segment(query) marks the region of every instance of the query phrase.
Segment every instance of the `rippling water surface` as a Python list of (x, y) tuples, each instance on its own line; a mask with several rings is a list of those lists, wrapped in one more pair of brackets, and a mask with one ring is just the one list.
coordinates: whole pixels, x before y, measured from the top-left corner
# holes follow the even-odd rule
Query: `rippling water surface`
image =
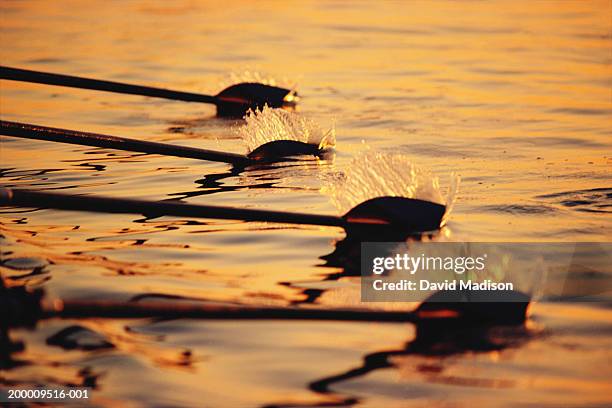
[[(0, 137), (1, 185), (151, 199), (181, 199), (188, 202), (338, 214), (328, 180), (350, 169), (353, 158), (369, 150), (398, 153), (439, 178), (443, 195), (451, 186), (451, 172), (461, 176), (461, 186), (447, 228), (433, 239), (473, 241), (611, 241), (612, 197), (612, 3), (604, 1), (346, 3), (342, 2), (203, 2), (7, 1), (0, 3), (1, 64), (12, 66), (213, 93), (219, 92), (235, 72), (256, 69), (286, 81), (297, 81), (302, 99), (298, 110), (325, 129), (335, 126), (337, 145), (335, 159), (279, 164), (236, 171), (222, 164)], [(368, 406), (604, 406), (610, 404), (612, 312), (607, 304), (535, 304), (526, 333), (494, 332), (495, 351), (461, 347), (444, 355), (415, 345), (415, 331), (410, 325), (313, 322), (238, 322), (110, 320), (49, 320), (11, 335), (26, 342), (26, 351), (12, 355), (14, 367), (0, 372), (0, 382), (7, 384), (90, 384), (100, 405), (320, 406), (326, 404)], [(327, 255), (342, 245), (343, 232), (331, 228), (35, 210), (6, 209), (1, 209), (2, 249), (0, 272), (14, 283), (44, 288), (50, 297), (104, 299), (158, 298), (166, 295), (221, 301), (282, 305), (314, 302), (324, 306), (358, 306), (358, 280)], [(0, 100), (1, 119), (84, 130), (242, 153), (248, 150), (235, 128), (243, 123), (214, 118), (214, 107), (154, 99), (1, 81)], [(67, 350), (47, 339), (73, 324), (72, 336), (91, 346)], [(326, 383), (325, 379), (365, 364), (362, 375)], [(385, 366), (371, 364), (380, 354), (393, 364)]]

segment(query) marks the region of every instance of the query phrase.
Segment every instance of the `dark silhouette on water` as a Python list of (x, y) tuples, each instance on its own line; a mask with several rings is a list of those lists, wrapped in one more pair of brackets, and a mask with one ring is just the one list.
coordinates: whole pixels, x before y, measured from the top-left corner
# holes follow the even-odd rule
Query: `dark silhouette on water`
[[(398, 231), (386, 230), (374, 235), (363, 236), (356, 234), (350, 234), (343, 238), (335, 242), (334, 250), (328, 254), (322, 256), (319, 258), (325, 262), (318, 266), (322, 268), (334, 268), (333, 272), (325, 274), (320, 282), (331, 281), (336, 281), (348, 277), (357, 277), (362, 276), (361, 267), (361, 243), (366, 242), (417, 242), (425, 238), (431, 239), (438, 235), (438, 230), (431, 231), (427, 233), (417, 233), (407, 234), (404, 232), (398, 233)], [(300, 288), (300, 289), (305, 298), (291, 302), (295, 305), (316, 303), (319, 298), (326, 290), (314, 288)], [(382, 257), (393, 256), (397, 250), (389, 246), (387, 252), (377, 255)], [(285, 281), (280, 284), (290, 287), (295, 287), (296, 281)], [(376, 249), (385, 249), (382, 247), (376, 247)], [(337, 268), (342, 268), (338, 272)]]
[(143, 153), (228, 163), (239, 168), (254, 164), (288, 160), (292, 157), (308, 155), (313, 156), (321, 156), (326, 154), (326, 149), (319, 149), (318, 145), (289, 140), (276, 140), (263, 144), (247, 155), (223, 152), (164, 143), (145, 141), (136, 139), (64, 129), (24, 123), (5, 121), (0, 121), (0, 134), (15, 137), (105, 148)]
[(144, 214), (148, 216), (158, 216), (167, 215), (184, 217), (224, 219), (341, 227), (350, 235), (363, 236), (397, 234), (411, 235), (417, 232), (436, 230), (441, 227), (446, 209), (444, 205), (422, 200), (399, 197), (377, 197), (359, 204), (343, 216), (322, 215), (218, 206), (188, 204), (168, 201), (149, 201), (96, 196), (82, 196), (21, 189), (5, 189), (0, 189), (0, 205), (39, 208), (49, 208), (107, 213), (136, 214)]
[[(470, 352), (482, 352), (499, 351), (509, 348), (520, 347), (532, 338), (533, 334), (525, 327), (524, 323), (515, 322), (504, 327), (501, 323), (496, 324), (492, 322), (478, 324), (474, 322), (471, 324), (464, 322), (460, 325), (447, 323), (443, 326), (435, 324), (416, 325), (416, 335), (414, 339), (406, 344), (403, 349), (378, 351), (364, 356), (362, 365), (339, 374), (323, 378), (310, 383), (309, 388), (313, 391), (320, 394), (333, 394), (332, 385), (364, 376), (374, 371), (384, 369), (398, 367), (391, 358), (405, 356), (416, 355), (432, 357), (443, 357)], [(421, 367), (422, 372), (429, 375), (433, 371), (436, 377), (442, 378), (443, 366)], [(342, 398), (335, 406), (346, 406), (355, 404), (360, 400), (355, 397)], [(479, 385), (493, 384), (492, 380), (480, 379)]]
[[(414, 312), (424, 318), (415, 321), (416, 333), (415, 338), (406, 344), (404, 348), (395, 350), (384, 350), (365, 355), (361, 365), (341, 373), (316, 380), (308, 385), (309, 389), (318, 394), (330, 399), (329, 401), (303, 404), (297, 403), (282, 403), (266, 404), (264, 408), (299, 407), (342, 407), (355, 405), (361, 401), (357, 396), (343, 396), (333, 391), (332, 386), (336, 384), (365, 376), (373, 371), (398, 367), (392, 360), (395, 357), (411, 356), (444, 357), (471, 352), (480, 353), (520, 347), (536, 335), (524, 326), (530, 297), (517, 291), (495, 292), (491, 291), (476, 295), (477, 298), (488, 302), (469, 301), (474, 293), (437, 292), (420, 305)], [(468, 383), (476, 382), (478, 386), (497, 386), (499, 381), (484, 379), (473, 380), (469, 379), (445, 378), (442, 374), (444, 369), (443, 365), (419, 367), (419, 371), (430, 377), (433, 375), (442, 381)], [(471, 319), (439, 319), (432, 316), (455, 311), (470, 311)]]
[[(125, 318), (151, 317), (168, 319), (181, 318), (238, 319), (328, 320), (410, 322), (416, 325), (416, 338), (400, 350), (388, 350), (365, 355), (363, 366), (312, 382), (308, 388), (320, 394), (335, 396), (330, 387), (336, 383), (365, 375), (375, 370), (394, 367), (391, 357), (410, 355), (444, 356), (471, 351), (479, 352), (497, 350), (518, 346), (530, 338), (524, 327), (530, 297), (515, 291), (475, 293), (436, 292), (413, 312), (397, 312), (324, 309), (268, 308), (238, 305), (219, 306), (202, 304), (158, 303), (140, 300), (157, 296), (153, 294), (127, 302), (66, 301), (46, 310), (41, 302), (43, 295), (43, 290), (28, 291), (24, 286), (5, 287), (3, 280), (0, 284), (0, 307), (4, 312), (0, 317), (0, 367), (11, 368), (24, 363), (13, 359), (13, 354), (24, 349), (25, 344), (11, 340), (8, 335), (9, 329), (15, 327), (34, 326), (38, 319), (47, 317), (84, 318), (98, 317)], [(87, 333), (79, 326), (71, 326), (48, 338), (46, 343), (68, 349), (77, 348), (85, 350), (111, 348), (112, 344), (95, 333)], [(359, 402), (358, 398), (349, 397), (323, 404), (318, 403), (313, 406), (348, 406)], [(512, 336), (495, 336), (492, 330), (501, 326), (517, 328)], [(95, 387), (97, 375), (83, 375), (83, 382)], [(297, 406), (293, 404), (277, 404), (269, 406)], [(483, 304), (477, 300), (489, 300)]]
[(214, 104), (217, 108), (217, 116), (224, 117), (242, 117), (250, 110), (262, 109), (266, 105), (273, 108), (294, 107), (298, 99), (297, 93), (292, 90), (259, 83), (241, 83), (230, 86), (213, 96), (123, 83), (29, 70), (4, 66), (0, 66), (0, 79), (53, 85), (76, 88), (146, 96), (191, 102)]

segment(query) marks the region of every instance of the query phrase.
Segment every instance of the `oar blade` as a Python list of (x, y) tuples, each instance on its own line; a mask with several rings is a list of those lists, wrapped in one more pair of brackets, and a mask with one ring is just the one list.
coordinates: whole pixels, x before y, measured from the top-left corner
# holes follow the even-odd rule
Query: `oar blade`
[(289, 107), (295, 105), (297, 98), (297, 93), (289, 89), (258, 83), (240, 83), (232, 86), (225, 89), (216, 95), (217, 105), (217, 115), (221, 117), (243, 117), (249, 110), (262, 109), (266, 105), (273, 108)]
[(259, 162), (265, 162), (278, 161), (281, 159), (289, 157), (306, 155), (317, 156), (321, 155), (322, 151), (318, 145), (292, 140), (276, 140), (264, 144), (258, 147), (247, 155), (248, 158)]
[(351, 209), (343, 218), (347, 221), (349, 228), (358, 229), (370, 229), (374, 227), (400, 233), (417, 233), (437, 230), (441, 227), (446, 209), (444, 205), (428, 201), (410, 198), (385, 196), (371, 199), (364, 202)]
[(457, 323), (475, 325), (520, 324), (525, 322), (527, 315), (527, 311), (531, 298), (525, 293), (513, 290), (477, 291), (467, 290), (461, 291), (449, 290), (436, 292), (430, 296), (417, 308), (416, 313), (420, 321), (435, 324), (436, 320), (447, 318), (451, 314), (455, 314), (457, 318)]

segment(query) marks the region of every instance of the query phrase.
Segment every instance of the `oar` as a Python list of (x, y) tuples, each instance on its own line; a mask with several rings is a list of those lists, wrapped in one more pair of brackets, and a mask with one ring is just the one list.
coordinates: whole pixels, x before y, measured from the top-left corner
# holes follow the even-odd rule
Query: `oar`
[[(330, 309), (285, 307), (281, 308), (238, 305), (170, 304), (162, 302), (126, 302), (75, 300), (54, 302), (54, 307), (47, 309), (47, 316), (68, 318), (89, 317), (120, 318), (141, 318), (145, 317), (168, 318), (231, 319), (246, 320), (264, 319), (277, 320), (324, 320), (374, 322), (406, 322), (430, 325), (446, 321), (479, 323), (516, 324), (524, 321), (531, 298), (522, 292), (510, 291), (483, 291), (479, 293), (444, 291), (437, 292), (429, 297), (414, 311), (396, 311), (345, 309)], [(469, 300), (472, 294), (477, 300)]]
[(176, 100), (214, 104), (217, 108), (217, 115), (223, 117), (243, 117), (248, 110), (262, 109), (266, 105), (277, 108), (295, 105), (298, 99), (297, 93), (292, 90), (259, 83), (240, 83), (229, 87), (214, 96), (187, 92), (176, 91), (159, 88), (129, 84), (111, 81), (101, 80), (8, 67), (0, 65), (0, 79), (55, 85), (76, 88), (96, 90), (118, 93), (148, 96)]
[(223, 206), (200, 205), (166, 201), (152, 201), (95, 196), (84, 196), (19, 189), (2, 188), (0, 192), (0, 205), (111, 213), (145, 214), (149, 216), (171, 216), (237, 220), (340, 227), (351, 233), (360, 233), (366, 230), (371, 231), (413, 234), (417, 232), (430, 231), (440, 228), (446, 208), (444, 205), (422, 200), (399, 197), (379, 197), (368, 200), (356, 206), (343, 216), (319, 215), (313, 214), (239, 208)]
[[(115, 318), (181, 318), (255, 320), (263, 319), (270, 320), (323, 320), (373, 322), (403, 322), (428, 324), (428, 325), (451, 321), (455, 323), (468, 321), (488, 324), (493, 323), (499, 324), (520, 323), (525, 320), (529, 297), (519, 292), (509, 291), (501, 293), (488, 292), (487, 301), (475, 302), (435, 303), (431, 296), (413, 312), (407, 311), (387, 311), (343, 309), (297, 308), (292, 307), (280, 308), (230, 305), (166, 304), (162, 302), (137, 302), (73, 301), (55, 302), (54, 307), (46, 310), (45, 317), (80, 318), (86, 317)], [(440, 291), (434, 295), (440, 295)]]
[(172, 156), (229, 163), (237, 166), (245, 165), (259, 161), (271, 161), (285, 157), (301, 155), (318, 155), (322, 153), (317, 146), (298, 141), (286, 140), (279, 140), (268, 142), (254, 150), (247, 155), (243, 155), (169, 144), (132, 139), (108, 135), (84, 132), (9, 121), (0, 121), (0, 134), (16, 137), (106, 148), (120, 150)]
[(525, 319), (530, 299), (528, 295), (515, 291), (482, 291), (476, 295), (478, 300), (469, 301), (471, 293), (457, 292), (436, 292), (428, 298), (414, 311), (387, 311), (348, 309), (297, 308), (293, 307), (263, 307), (244, 305), (218, 305), (152, 301), (146, 302), (99, 301), (81, 300), (56, 300), (49, 302), (43, 301), (44, 293), (41, 289), (29, 291), (23, 287), (5, 287), (0, 277), (0, 305), (3, 312), (0, 316), (0, 325), (11, 327), (34, 324), (38, 319), (55, 317), (66, 318), (177, 318), (257, 320), (319, 320), (377, 322), (408, 322), (428, 326), (443, 324), (521, 324)]

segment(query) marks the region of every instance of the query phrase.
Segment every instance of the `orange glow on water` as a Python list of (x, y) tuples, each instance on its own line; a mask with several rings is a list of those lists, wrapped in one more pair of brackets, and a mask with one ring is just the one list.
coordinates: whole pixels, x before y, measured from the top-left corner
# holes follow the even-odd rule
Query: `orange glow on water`
[[(176, 1), (172, 2), (40, 1), (0, 2), (0, 59), (3, 65), (212, 94), (224, 88), (231, 73), (253, 68), (297, 83), (298, 111), (325, 129), (335, 123), (337, 143), (336, 159), (277, 165), (235, 172), (224, 164), (0, 137), (0, 184), (13, 187), (50, 188), (76, 194), (93, 194), (339, 215), (329, 196), (320, 193), (327, 180), (352, 166), (352, 159), (365, 150), (400, 153), (441, 179), (441, 193), (449, 189), (448, 175), (456, 171), (463, 181), (447, 226), (431, 240), (480, 241), (611, 241), (612, 175), (612, 1), (379, 2), (361, 3), (331, 2)], [(567, 304), (533, 306), (532, 314), (545, 333), (533, 330), (517, 345), (494, 351), (471, 350), (451, 356), (416, 354), (399, 355), (389, 369), (377, 369), (353, 380), (335, 383), (327, 395), (311, 391), (309, 383), (362, 365), (367, 354), (404, 349), (417, 335), (411, 325), (316, 322), (258, 322), (47, 320), (33, 330), (12, 332), (28, 346), (16, 356), (29, 363), (0, 373), (0, 381), (78, 383), (87, 377), (98, 382), (97, 399), (103, 405), (130, 404), (134, 392), (146, 396), (145, 405), (236, 405), (329, 404), (355, 397), (358, 406), (443, 405), (449, 400), (457, 404), (491, 406), (509, 403), (589, 405), (609, 403), (609, 331), (612, 315), (604, 306)], [(25, 212), (3, 209), (0, 218), (3, 256), (0, 273), (17, 283), (44, 288), (50, 299), (128, 300), (143, 295), (282, 306), (313, 300), (323, 307), (358, 307), (408, 311), (416, 304), (361, 304), (359, 278), (338, 265), (359, 257), (349, 250), (337, 260), (332, 255), (343, 243), (344, 233), (332, 228), (38, 210)], [(4, 119), (240, 153), (248, 151), (235, 129), (243, 122), (216, 119), (214, 106), (6, 81), (0, 81), (0, 116)], [(65, 350), (45, 343), (45, 338), (71, 324), (84, 326), (117, 345), (110, 351)]]

